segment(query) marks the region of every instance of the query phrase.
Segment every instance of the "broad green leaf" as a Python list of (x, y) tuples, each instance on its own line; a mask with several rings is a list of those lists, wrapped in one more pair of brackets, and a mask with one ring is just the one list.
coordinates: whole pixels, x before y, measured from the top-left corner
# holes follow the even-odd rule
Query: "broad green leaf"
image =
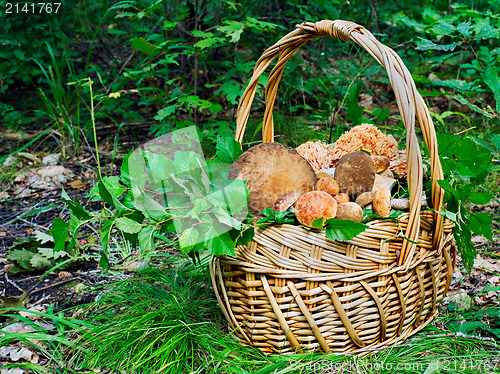
[(332, 219), (326, 220), (326, 235), (329, 239), (333, 240), (344, 241), (349, 240), (366, 230), (369, 226), (362, 223), (356, 223), (350, 220), (338, 219)]
[(486, 204), (491, 200), (492, 196), (491, 194), (483, 192), (473, 192), (469, 194), (469, 199), (472, 203), (480, 205), (485, 204)]
[(11, 261), (16, 262), (22, 269), (27, 270), (31, 270), (32, 266), (30, 261), (35, 252), (29, 251), (25, 249), (16, 249), (14, 250), (10, 250), (6, 258)]
[(159, 110), (154, 118), (155, 120), (160, 121), (164, 120), (167, 117), (175, 113), (177, 106), (177, 105), (173, 104), (175, 105), (171, 105)]
[(496, 66), (489, 66), (486, 70), (482, 77), (483, 81), (486, 83), (493, 93), (496, 103), (496, 111), (500, 113), (500, 80), (498, 72)]
[(139, 37), (134, 37), (136, 38), (132, 39), (132, 45), (131, 43), (132, 48), (137, 50), (143, 53), (149, 57), (151, 58), (156, 56), (162, 51), (159, 48), (147, 41), (143, 38)]
[(493, 241), (491, 225), (492, 225), (493, 216), (488, 215), (484, 213), (471, 213), (469, 217), (469, 222), (471, 231), (478, 235), (482, 235), (488, 239), (488, 240)]
[(246, 245), (247, 244), (253, 239), (255, 232), (254, 228), (251, 226), (241, 231), (239, 235), (236, 239), (236, 246), (242, 245)]
[(431, 28), (431, 31), (438, 35), (451, 35), (456, 31), (456, 27), (444, 21), (440, 20)]
[(112, 219), (105, 222), (104, 223), (101, 228), (100, 233), (100, 242), (103, 249), (106, 254), (107, 252), (108, 246), (111, 229), (114, 223), (114, 219)]
[(220, 235), (214, 237), (207, 242), (207, 246), (211, 253), (215, 255), (226, 255), (230, 256), (235, 257), (235, 245), (230, 235), (227, 232)]
[(214, 36), (214, 34), (210, 32), (206, 32), (199, 30), (192, 30), (191, 33), (194, 37), (206, 38), (210, 38)]
[(234, 43), (238, 42), (244, 29), (244, 24), (241, 22), (231, 20), (227, 20), (223, 22), (227, 23), (226, 24), (225, 26), (220, 26), (219, 25), (218, 30), (222, 32), (227, 36), (231, 38), (230, 42)]
[(83, 220), (88, 220), (92, 218), (92, 215), (88, 212), (85, 209), (78, 201), (74, 201), (70, 199), (70, 198), (66, 192), (63, 187), (61, 194), (61, 197), (66, 201), (69, 206), (69, 207), (72, 212), (78, 219)]
[(324, 227), (323, 228), (324, 218), (322, 217), (320, 217), (314, 220), (313, 221), (311, 225), (312, 225), (312, 227), (318, 230), (323, 231)]
[(237, 105), (238, 104), (238, 100), (241, 95), (243, 91), (243, 89), (242, 85), (237, 82), (236, 80), (231, 79), (225, 81), (215, 93), (217, 94), (221, 94), (225, 95), (229, 103), (233, 105)]
[(115, 223), (117, 228), (126, 233), (133, 234), (138, 233), (142, 228), (142, 224), (139, 223), (129, 218), (125, 217), (120, 217), (116, 219)]
[(490, 112), (477, 106), (478, 105), (473, 104), (467, 100), (464, 96), (460, 95), (456, 95), (452, 98), (458, 101), (462, 104), (466, 105), (473, 110), (478, 113), (479, 113), (488, 118), (493, 118), (495, 117), (495, 113)]
[(35, 270), (42, 270), (48, 268), (50, 268), (54, 265), (51, 261), (39, 254), (33, 254), (32, 259), (31, 257), (30, 262), (32, 266)]
[(49, 242), (53, 242), (54, 240), (52, 236), (48, 234), (41, 231), (35, 231), (35, 237), (38, 242), (40, 242), (40, 244), (44, 244)]
[(215, 37), (213, 38), (211, 38), (203, 39), (197, 42), (194, 46), (202, 50), (209, 48), (215, 45), (221, 44), (225, 41), (224, 40), (223, 38)]
[(402, 23), (417, 30), (417, 31), (421, 31), (425, 30), (428, 26), (428, 25), (414, 20), (407, 17), (400, 18)]
[(462, 43), (460, 42), (456, 42), (449, 44), (439, 45), (441, 44), (436, 44), (430, 40), (419, 37), (417, 41), (416, 40), (417, 49), (420, 50), (431, 50), (448, 51), (452, 51), (458, 46)]
[(232, 228), (239, 230), (241, 227), (241, 222), (229, 215), (229, 213), (222, 207), (217, 207), (213, 212), (213, 213), (219, 222)]
[(232, 163), (243, 153), (242, 149), (241, 144), (231, 137), (218, 137), (217, 142), (216, 148), (217, 152), (216, 155), (219, 160), (225, 163)]
[(464, 22), (457, 26), (457, 31), (465, 37), (471, 36), (473, 27), (472, 28), (471, 22)]
[(196, 227), (190, 227), (182, 232), (182, 233), (179, 237), (179, 244), (181, 248), (183, 253), (187, 253), (191, 251), (192, 247), (196, 244), (200, 242), (200, 235)]
[(53, 250), (56, 252), (61, 251), (65, 249), (66, 241), (68, 234), (69, 224), (62, 219), (58, 217), (54, 221), (52, 225), (51, 230), (54, 240), (55, 245)]
[(433, 79), (435, 80), (431, 80), (432, 84), (439, 86), (451, 88), (456, 89), (462, 91), (472, 91), (476, 89), (478, 87), (474, 85), (474, 83), (464, 81), (464, 80), (453, 79), (447, 80)]
[(138, 235), (139, 247), (141, 251), (141, 253), (147, 253), (152, 252), (152, 251), (154, 247), (154, 236), (156, 227), (154, 225), (150, 225), (142, 228)]

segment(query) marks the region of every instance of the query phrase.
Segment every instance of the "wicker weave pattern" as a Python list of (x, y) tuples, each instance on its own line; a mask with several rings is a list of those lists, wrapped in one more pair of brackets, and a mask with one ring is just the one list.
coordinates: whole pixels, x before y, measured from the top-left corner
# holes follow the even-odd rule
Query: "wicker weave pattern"
[(349, 241), (341, 242), (328, 240), (324, 233), (290, 225), (276, 225), (255, 233), (254, 239), (246, 246), (237, 247), (237, 259), (227, 257), (213, 258), (210, 265), (213, 286), (220, 305), (231, 327), (241, 343), (260, 347), (264, 352), (291, 353), (305, 349), (328, 352), (361, 353), (402, 340), (425, 326), (437, 314), (437, 306), (445, 295), (451, 281), (455, 249), (450, 222), (435, 214), (420, 211), (423, 180), (422, 160), (415, 131), (415, 115), (420, 126), (431, 157), (432, 201), (436, 210), (440, 210), (444, 194), (437, 182), (443, 176), (438, 154), (435, 132), (427, 107), (417, 91), (411, 75), (397, 54), (379, 42), (363, 27), (352, 22), (324, 20), (316, 23), (305, 22), (265, 51), (256, 64), (253, 75), (240, 101), (237, 118), (236, 139), (241, 142), (257, 87), (258, 79), (276, 57), (279, 59), (269, 75), (265, 95), (266, 107), (263, 124), (263, 142), (272, 142), (274, 136), (272, 110), (285, 64), (298, 49), (309, 40), (325, 36), (329, 36), (356, 43), (368, 51), (387, 71), (407, 133), (406, 141), (410, 211), (399, 218), (398, 222), (390, 220), (371, 221), (367, 230)]

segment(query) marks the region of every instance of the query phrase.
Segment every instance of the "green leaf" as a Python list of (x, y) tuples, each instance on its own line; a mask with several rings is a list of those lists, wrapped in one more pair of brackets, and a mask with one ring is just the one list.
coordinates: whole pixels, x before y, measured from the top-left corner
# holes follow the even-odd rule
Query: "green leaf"
[(451, 35), (456, 31), (456, 27), (444, 21), (440, 20), (435, 24), (434, 24), (430, 31), (434, 32), (437, 35)]
[(349, 240), (366, 230), (369, 226), (362, 223), (356, 223), (350, 220), (338, 219), (332, 219), (326, 220), (326, 235), (329, 239), (333, 240), (344, 241)]
[(242, 149), (241, 144), (231, 137), (221, 137), (223, 136), (219, 137), (218, 136), (216, 148), (217, 152), (216, 155), (219, 160), (225, 163), (234, 163), (239, 156), (243, 153)]
[(211, 38), (203, 39), (197, 42), (194, 46), (202, 50), (209, 48), (213, 46), (217, 46), (219, 43), (223, 43), (224, 41), (224, 39), (223, 38), (215, 37), (213, 38)]
[(10, 250), (6, 258), (9, 260), (14, 262), (18, 265), (24, 270), (32, 270), (32, 265), (30, 261), (33, 256), (36, 253), (25, 249), (16, 249), (14, 250)]
[(234, 43), (238, 42), (244, 29), (244, 24), (241, 22), (230, 20), (225, 20), (226, 26), (220, 26), (219, 25), (218, 30), (222, 32), (227, 36), (231, 38), (231, 40), (230, 41)]
[(471, 36), (473, 27), (472, 28), (471, 22), (464, 22), (457, 26), (457, 31), (465, 37)]
[(116, 219), (115, 223), (117, 228), (126, 233), (133, 234), (140, 232), (142, 228), (142, 224), (139, 223), (129, 218), (125, 217), (120, 217)]
[(34, 254), (30, 260), (31, 266), (32, 264), (33, 269), (38, 270), (42, 270), (47, 268), (51, 268), (54, 264), (46, 258), (39, 254)]
[(171, 105), (159, 110), (154, 118), (155, 120), (160, 121), (164, 120), (167, 117), (175, 113), (176, 109), (177, 109), (177, 105), (173, 104), (175, 105)]
[(145, 54), (149, 57), (151, 58), (156, 56), (162, 51), (159, 48), (147, 41), (143, 38), (139, 37), (135, 37), (137, 38), (132, 39), (132, 45), (131, 43), (132, 48), (137, 50)]
[(419, 37), (417, 41), (416, 40), (417, 49), (420, 50), (433, 50), (448, 51), (452, 51), (458, 46), (462, 43), (460, 42), (456, 42), (449, 44), (442, 45), (436, 44), (430, 40)]
[(152, 225), (150, 225), (142, 228), (138, 235), (139, 246), (141, 250), (141, 253), (147, 253), (152, 252), (152, 251), (154, 247), (154, 237), (156, 226)]
[(100, 231), (100, 241), (102, 248), (101, 257), (99, 262), (99, 266), (106, 270), (107, 270), (109, 266), (108, 253), (108, 246), (111, 229), (113, 225), (114, 221), (114, 219), (110, 219), (103, 224)]
[(54, 220), (51, 229), (55, 244), (54, 248), (54, 252), (56, 252), (64, 250), (66, 245), (66, 239), (68, 235), (69, 224), (59, 217)]
[(462, 104), (466, 105), (471, 109), (478, 113), (479, 113), (488, 118), (494, 118), (495, 114), (491, 112), (489, 112), (468, 101), (464, 96), (460, 95), (456, 95), (452, 97)]
[(468, 197), (471, 202), (475, 204), (481, 205), (486, 204), (491, 200), (492, 196), (491, 194), (483, 192), (472, 192)]
[(179, 237), (179, 244), (183, 253), (187, 253), (191, 251), (193, 246), (200, 242), (200, 235), (196, 227), (191, 227), (183, 231)]
[(476, 234), (481, 235), (487, 238), (488, 240), (493, 241), (491, 226), (492, 225), (493, 217), (484, 213), (471, 213), (469, 216), (469, 223), (471, 231)]
[(311, 227), (321, 231), (325, 228), (323, 226), (324, 218), (325, 217), (320, 217), (314, 220), (313, 221), (311, 225), (313, 226)]
[(254, 227), (250, 226), (239, 233), (239, 235), (236, 239), (236, 246), (242, 245), (246, 245), (253, 239), (255, 232)]
[(495, 66), (490, 65), (482, 76), (483, 81), (486, 83), (493, 93), (496, 103), (496, 111), (500, 113), (500, 80), (498, 72)]
[(61, 194), (62, 198), (66, 201), (69, 206), (70, 209), (76, 217), (82, 220), (88, 220), (92, 218), (92, 215), (88, 212), (85, 209), (78, 201), (74, 201), (70, 199), (70, 198), (66, 192), (63, 187)]
[(216, 236), (211, 239), (207, 242), (207, 246), (211, 252), (213, 254), (217, 256), (220, 255), (226, 255), (230, 256), (235, 257), (235, 244), (232, 239), (230, 235), (226, 232), (221, 235)]

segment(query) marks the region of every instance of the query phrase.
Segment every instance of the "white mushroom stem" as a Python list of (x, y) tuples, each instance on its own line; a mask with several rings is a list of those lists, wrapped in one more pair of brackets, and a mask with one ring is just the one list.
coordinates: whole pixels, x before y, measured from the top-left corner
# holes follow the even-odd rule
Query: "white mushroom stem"
[[(410, 207), (410, 199), (408, 198), (400, 198), (396, 199), (392, 199), (391, 202), (391, 206), (393, 209), (400, 210), (408, 210)], [(427, 200), (424, 192), (423, 194), (421, 204), (422, 207), (427, 206)]]

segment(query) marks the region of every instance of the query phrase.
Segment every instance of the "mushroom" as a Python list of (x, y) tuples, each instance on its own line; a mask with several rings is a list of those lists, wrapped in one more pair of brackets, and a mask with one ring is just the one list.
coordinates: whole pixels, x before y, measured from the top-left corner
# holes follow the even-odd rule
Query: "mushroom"
[(353, 200), (358, 195), (364, 192), (371, 191), (372, 189), (375, 178), (375, 167), (372, 159), (367, 153), (360, 151), (356, 151), (348, 154), (342, 157), (338, 162), (336, 166), (334, 179), (336, 180), (340, 187), (340, 191), (349, 195)]
[(342, 203), (337, 206), (337, 212), (335, 218), (338, 219), (346, 219), (351, 220), (355, 222), (360, 222), (363, 218), (363, 211), (361, 207), (357, 204), (353, 202), (348, 202), (346, 203)]
[(340, 193), (336, 195), (335, 198), (336, 199), (338, 204), (341, 204), (346, 203), (350, 201), (349, 195), (348, 195), (344, 193)]
[(380, 173), (388, 169), (388, 168), (390, 164), (390, 160), (387, 156), (371, 155), (372, 159), (374, 163), (376, 171), (376, 173)]
[(317, 182), (317, 178), (311, 165), (294, 149), (277, 143), (262, 143), (251, 148), (244, 152), (234, 163), (229, 170), (229, 179), (238, 179), (247, 181), (247, 186), (249, 190), (249, 209), (255, 215), (260, 215), (261, 211), (266, 208), (272, 208), (277, 199), (285, 193), (292, 191), (302, 194), (312, 190)]
[(390, 214), (391, 206), (391, 197), (389, 188), (385, 187), (376, 192), (374, 196), (372, 204), (374, 212), (382, 216), (387, 216)]
[(373, 186), (372, 191), (374, 193), (381, 189), (386, 188), (388, 188), (390, 192), (392, 188), (392, 186), (396, 183), (395, 179), (382, 176), (383, 175), (376, 174), (375, 177)]
[(337, 207), (337, 201), (327, 193), (322, 191), (312, 191), (304, 194), (297, 200), (295, 207), (295, 215), (299, 222), (305, 226), (312, 227), (312, 222), (319, 218), (324, 218), (323, 223), (328, 219), (336, 217)]
[(328, 176), (318, 180), (315, 186), (315, 190), (318, 191), (322, 191), (326, 192), (333, 197), (335, 197), (339, 192), (339, 186), (337, 182), (332, 178)]
[(378, 175), (394, 179), (394, 174), (389, 168), (379, 173), (378, 174)]
[(286, 211), (293, 206), (293, 205), (297, 200), (299, 198), (300, 194), (294, 191), (291, 191), (284, 194), (278, 198), (273, 206), (273, 211), (282, 212)]
[(326, 177), (330, 177), (331, 176), (327, 173), (323, 171), (318, 171), (317, 170), (316, 175), (318, 179), (318, 180)]
[(367, 206), (365, 205), (371, 204), (373, 200), (374, 194), (372, 191), (368, 191), (361, 194), (357, 197), (355, 203), (362, 207)]

